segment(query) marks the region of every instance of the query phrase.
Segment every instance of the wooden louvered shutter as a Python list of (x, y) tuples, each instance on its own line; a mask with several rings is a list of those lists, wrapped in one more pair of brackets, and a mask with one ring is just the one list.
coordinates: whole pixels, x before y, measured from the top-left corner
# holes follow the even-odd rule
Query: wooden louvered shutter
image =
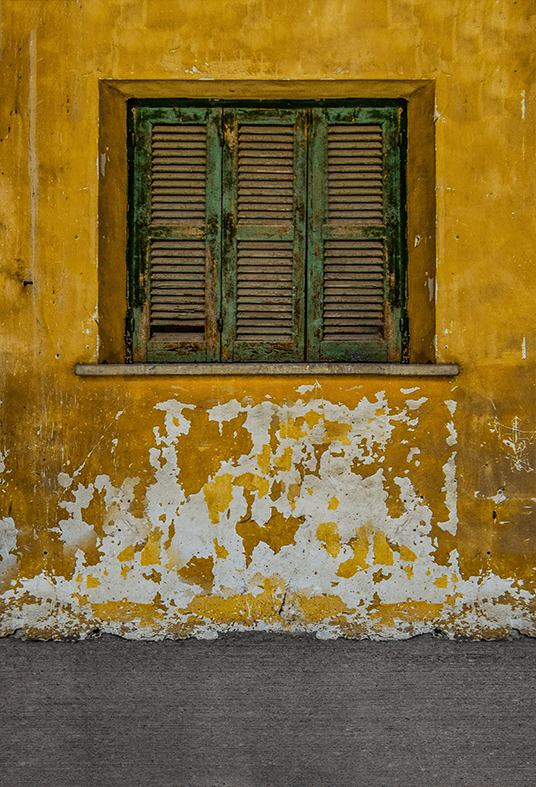
[(132, 353), (133, 360), (162, 361), (213, 361), (219, 359), (219, 249), (221, 229), (221, 148), (219, 136), (220, 110), (203, 108), (135, 107), (133, 125), (134, 138), (133, 173), (130, 206), (132, 215), (130, 243), (132, 258), (130, 289)]
[(269, 109), (224, 109), (223, 252), (222, 309), (223, 320), (222, 361), (298, 361), (304, 359), (306, 144), (305, 127), (306, 111)]
[(401, 163), (398, 107), (313, 109), (309, 166), (308, 336), (308, 359), (346, 361), (401, 361), (404, 320), (404, 280), (402, 268), (403, 231), (401, 196)]

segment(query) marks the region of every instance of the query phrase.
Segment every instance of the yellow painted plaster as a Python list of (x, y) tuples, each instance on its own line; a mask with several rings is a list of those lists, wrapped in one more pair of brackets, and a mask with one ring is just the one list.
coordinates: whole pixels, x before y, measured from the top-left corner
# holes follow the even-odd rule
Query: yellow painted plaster
[[(6, 634), (21, 626), (36, 637), (84, 636), (95, 628), (131, 637), (211, 636), (229, 628), (317, 632), (318, 636), (399, 637), (439, 628), (452, 635), (503, 636), (513, 629), (536, 633), (534, 472), (536, 468), (536, 316), (530, 296), (536, 286), (534, 211), (536, 171), (535, 12), (533, 0), (324, 0), (208, 0), (94, 0), (83, 2), (3, 0), (1, 22), (0, 187), (4, 196), (0, 224), (1, 347), (0, 524), (0, 630)], [(327, 95), (408, 99), (408, 284), (411, 360), (459, 362), (462, 374), (453, 379), (357, 377), (77, 378), (72, 371), (76, 362), (123, 361), (126, 277), (126, 100), (129, 96), (178, 97), (313, 98)]]

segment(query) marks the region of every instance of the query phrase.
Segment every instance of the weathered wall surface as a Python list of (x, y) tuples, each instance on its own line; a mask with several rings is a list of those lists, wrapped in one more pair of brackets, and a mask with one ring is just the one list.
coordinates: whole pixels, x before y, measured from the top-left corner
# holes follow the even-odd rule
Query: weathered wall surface
[[(0, 105), (2, 349), (0, 501), (0, 592), (3, 634), (22, 628), (36, 637), (82, 636), (97, 628), (131, 637), (210, 636), (227, 629), (313, 630), (323, 637), (402, 637), (439, 628), (448, 633), (487, 637), (504, 635), (512, 628), (536, 634), (536, 507), (535, 319), (533, 292), (536, 285), (534, 31), (536, 4), (531, 0), (325, 0), (237, 0), (194, 3), (183, 0), (9, 0), (1, 5), (2, 101)], [(72, 371), (76, 362), (96, 362), (99, 356), (98, 239), (99, 79), (127, 80), (228, 79), (435, 80), (436, 186), (437, 213), (436, 360), (461, 364), (461, 374), (453, 379), (356, 377), (136, 378), (81, 379)]]

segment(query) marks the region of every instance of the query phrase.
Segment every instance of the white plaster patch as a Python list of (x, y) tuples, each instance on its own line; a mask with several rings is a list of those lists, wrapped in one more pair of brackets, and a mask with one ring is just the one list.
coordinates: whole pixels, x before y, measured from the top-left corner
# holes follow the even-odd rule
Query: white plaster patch
[(72, 481), (71, 477), (68, 473), (64, 472), (60, 472), (57, 477), (58, 483), (61, 488), (67, 489), (70, 485)]
[(454, 400), (445, 400), (445, 404), (448, 408), (451, 414), (451, 416), (454, 416), (454, 414), (457, 408), (457, 402)]
[(184, 409), (191, 410), (195, 409), (195, 405), (188, 405), (181, 403), (174, 399), (171, 399), (155, 405), (155, 409), (164, 411), (165, 415), (165, 432), (162, 434), (157, 426), (154, 431), (157, 445), (172, 445), (179, 435), (188, 434), (190, 427), (190, 422), (183, 414)]
[(412, 447), (409, 451), (407, 456), (406, 461), (408, 465), (412, 462), (413, 458), (417, 455), (420, 454), (420, 449), (416, 447)]
[(7, 568), (12, 566), (16, 561), (16, 556), (13, 554), (17, 547), (17, 530), (13, 518), (9, 517), (5, 517), (0, 520), (0, 574)]
[(496, 495), (492, 496), (491, 496), (487, 499), (491, 500), (498, 505), (504, 502), (508, 499), (504, 493), (504, 489), (499, 489)]
[(59, 507), (64, 509), (70, 514), (69, 518), (60, 520), (58, 524), (60, 532), (60, 538), (68, 549), (74, 549), (79, 545), (92, 538), (94, 531), (92, 525), (86, 523), (82, 517), (82, 510), (88, 506), (93, 496), (95, 489), (94, 485), (90, 484), (87, 488), (78, 483), (77, 488), (69, 491), (74, 496), (74, 501), (59, 501)]
[(443, 467), (445, 478), (445, 484), (442, 491), (445, 491), (445, 504), (449, 513), (449, 519), (445, 522), (437, 522), (442, 529), (455, 535), (457, 531), (458, 518), (457, 511), (457, 489), (456, 466), (455, 458), (457, 452), (453, 452)]
[(457, 444), (457, 432), (454, 426), (453, 422), (447, 422), (446, 426), (449, 432), (449, 436), (448, 436), (446, 441), (448, 446), (453, 446)]
[(428, 401), (426, 397), (422, 397), (416, 400), (408, 399), (407, 399), (405, 403), (407, 407), (411, 410), (417, 409), (421, 407), (426, 401)]

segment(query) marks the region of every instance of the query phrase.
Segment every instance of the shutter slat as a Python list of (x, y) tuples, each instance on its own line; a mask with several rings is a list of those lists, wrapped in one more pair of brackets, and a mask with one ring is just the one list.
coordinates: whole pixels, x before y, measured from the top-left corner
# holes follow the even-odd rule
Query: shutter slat
[[(290, 302), (290, 299), (280, 298), (272, 298), (268, 300), (264, 299), (263, 303), (271, 305), (271, 312), (274, 316), (284, 316), (288, 313), (286, 308)], [(256, 311), (258, 306), (257, 302), (252, 299), (250, 302), (242, 302), (237, 312), (239, 315), (244, 314), (248, 314)], [(278, 307), (283, 307), (278, 310)]]
[(189, 184), (194, 181), (198, 188), (203, 187), (205, 182), (203, 175), (203, 166), (196, 169), (175, 167), (170, 165), (161, 167), (155, 166), (153, 169), (153, 186), (158, 185), (166, 186), (171, 181), (179, 185)]
[(170, 124), (161, 124), (155, 123), (153, 126), (153, 134), (193, 134), (205, 131), (205, 125), (200, 123), (176, 124), (178, 125)]

